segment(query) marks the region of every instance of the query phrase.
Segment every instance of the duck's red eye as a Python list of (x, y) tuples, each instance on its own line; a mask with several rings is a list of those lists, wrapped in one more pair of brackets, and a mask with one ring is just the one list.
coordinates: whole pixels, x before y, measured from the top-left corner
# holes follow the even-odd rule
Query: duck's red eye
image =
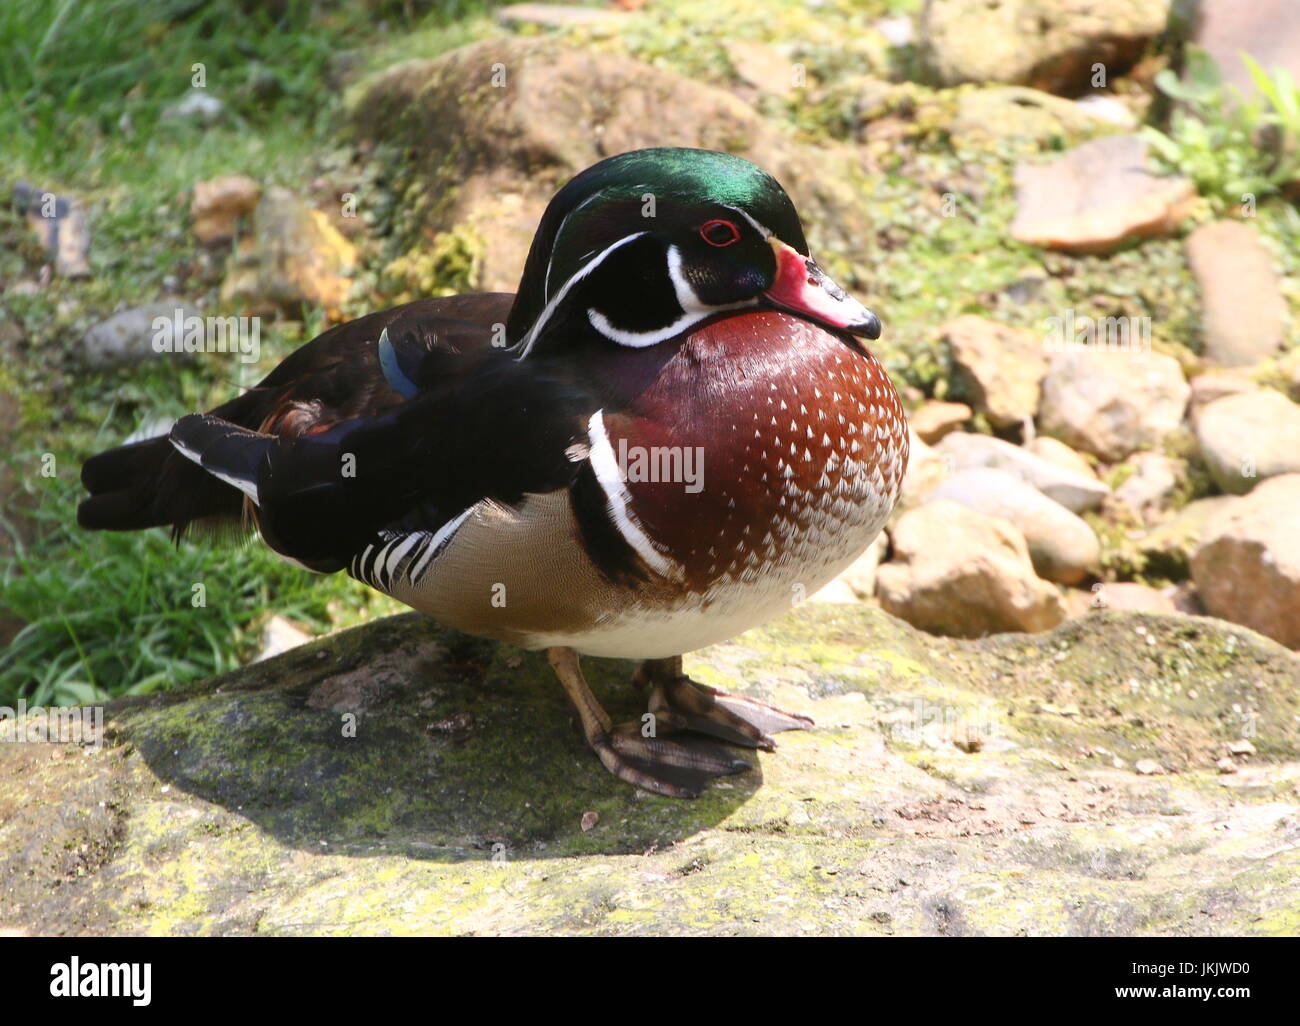
[(716, 247), (726, 247), (740, 240), (740, 232), (734, 223), (724, 220), (711, 220), (702, 225), (700, 229), (700, 236), (709, 244)]

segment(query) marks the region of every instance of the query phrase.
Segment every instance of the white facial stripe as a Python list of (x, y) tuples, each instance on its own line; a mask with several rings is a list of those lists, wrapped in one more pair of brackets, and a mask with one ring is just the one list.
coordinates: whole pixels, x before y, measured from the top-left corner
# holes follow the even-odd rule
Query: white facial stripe
[(585, 264), (567, 280), (555, 297), (549, 301), (541, 314), (537, 319), (527, 335), (520, 349), (518, 360), (526, 357), (535, 343), (543, 328), (573, 286), (589, 275), (603, 260), (620, 247), (648, 233), (644, 230), (621, 238), (608, 246)]
[[(554, 237), (556, 242), (562, 237), (567, 221), (579, 211), (602, 195), (604, 194), (596, 191), (576, 206), (565, 216), (556, 232)], [(543, 290), (544, 298), (549, 298), (551, 273), (554, 254), (554, 247), (548, 260), (546, 272), (543, 281)]]
[(666, 577), (681, 578), (680, 568), (657, 549), (645, 532), (630, 507), (631, 497), (622, 478), (616, 458), (603, 422), (603, 411), (599, 410), (589, 419), (588, 430), (591, 449), (590, 462), (597, 479), (606, 495), (608, 512), (621, 535), (653, 570)]
[(713, 305), (702, 302), (682, 272), (682, 256), (677, 246), (670, 246), (667, 252), (667, 269), (682, 315), (666, 326), (645, 332), (629, 331), (615, 327), (604, 314), (593, 308), (588, 309), (588, 320), (602, 335), (619, 344), (634, 348), (648, 347), (676, 336), (694, 324), (718, 312), (756, 305), (757, 297), (732, 303)]
[(703, 303), (690, 283), (685, 277), (682, 271), (682, 258), (681, 253), (677, 246), (673, 245), (668, 248), (667, 255), (667, 268), (669, 277), (673, 285), (676, 298), (681, 309), (687, 313), (697, 312), (703, 309), (708, 309), (708, 305)]
[(755, 219), (746, 211), (741, 208), (723, 204), (724, 208), (732, 211), (740, 215), (757, 231), (766, 239), (772, 236), (773, 232)]

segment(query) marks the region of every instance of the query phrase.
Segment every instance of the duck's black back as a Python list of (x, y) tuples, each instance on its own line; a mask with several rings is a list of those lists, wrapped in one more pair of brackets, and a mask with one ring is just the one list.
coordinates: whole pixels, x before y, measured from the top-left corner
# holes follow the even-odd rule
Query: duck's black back
[[(483, 293), (420, 300), (379, 312), (331, 328), (289, 355), (257, 386), (210, 411), (214, 416), (248, 429), (275, 434), (311, 434), (344, 420), (382, 413), (403, 400), (386, 384), (375, 346), (381, 332), (396, 320), (417, 318), (433, 324), (442, 319), (481, 325), (480, 344), (489, 344), (495, 325), (505, 325), (514, 296), (507, 293)], [(194, 523), (215, 526), (239, 522), (244, 495), (183, 458), (164, 436), (107, 450), (85, 461), (80, 479), (91, 495), (78, 508), (78, 523), (86, 529), (133, 530), (169, 524), (177, 538)]]

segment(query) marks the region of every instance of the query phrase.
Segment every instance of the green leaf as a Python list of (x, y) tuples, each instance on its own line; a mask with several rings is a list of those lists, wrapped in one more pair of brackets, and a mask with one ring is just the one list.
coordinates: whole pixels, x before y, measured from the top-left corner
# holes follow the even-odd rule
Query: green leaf
[(1143, 139), (1147, 141), (1160, 157), (1173, 164), (1179, 164), (1182, 154), (1182, 149), (1173, 139), (1151, 126), (1144, 126), (1139, 133)]
[(1174, 99), (1191, 103), (1198, 102), (1202, 98), (1197, 91), (1186, 84), (1170, 69), (1164, 69), (1155, 76), (1154, 82), (1159, 90)]
[(1208, 99), (1218, 94), (1222, 85), (1222, 78), (1216, 63), (1209, 53), (1200, 47), (1188, 46), (1186, 50), (1184, 69), (1184, 77), (1190, 88), (1203, 97)]

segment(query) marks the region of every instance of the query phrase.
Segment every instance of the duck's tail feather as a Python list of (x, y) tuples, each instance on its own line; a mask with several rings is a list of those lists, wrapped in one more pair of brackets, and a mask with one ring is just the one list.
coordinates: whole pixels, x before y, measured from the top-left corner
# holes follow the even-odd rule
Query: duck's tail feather
[(87, 460), (82, 469), (81, 481), (91, 495), (78, 506), (77, 517), (80, 526), (87, 529), (127, 531), (170, 525), (178, 536), (192, 523), (212, 520), (238, 521), (242, 506), (242, 497), (180, 455), (164, 436), (108, 450)]
[[(244, 497), (240, 490), (209, 474), (204, 468), (183, 456), (165, 435), (109, 449), (86, 460), (81, 471), (81, 482), (90, 494), (78, 507), (77, 516), (79, 526), (94, 530), (130, 531), (169, 525), (177, 538), (193, 527), (213, 534), (242, 533)], [(213, 412), (237, 421), (258, 423), (264, 415), (265, 398), (250, 392)]]
[(259, 504), (258, 479), (259, 468), (265, 461), (274, 437), (255, 432), (208, 414), (195, 414), (182, 417), (172, 428), (167, 440), (179, 453), (217, 479), (245, 494), (255, 504)]

